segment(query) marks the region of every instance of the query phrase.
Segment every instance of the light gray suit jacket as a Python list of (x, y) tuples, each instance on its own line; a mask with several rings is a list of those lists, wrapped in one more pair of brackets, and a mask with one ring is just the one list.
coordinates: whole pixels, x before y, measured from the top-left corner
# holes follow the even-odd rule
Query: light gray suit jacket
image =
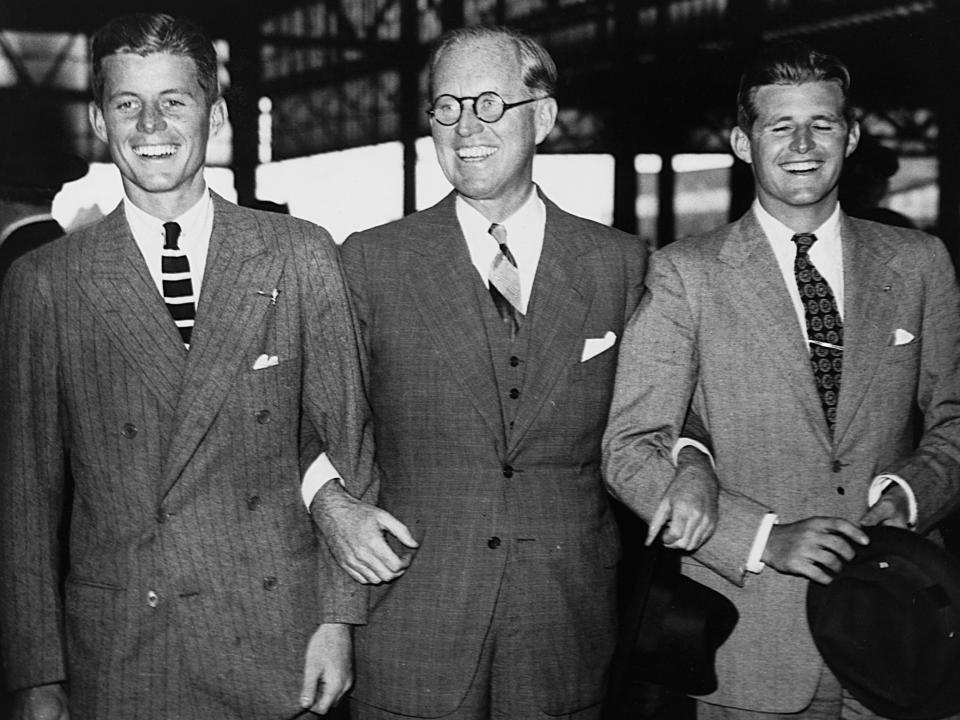
[(782, 714), (801, 710), (813, 696), (822, 662), (813, 644), (805, 617), (806, 580), (769, 569), (746, 576), (744, 565), (762, 517), (772, 510), (783, 524), (814, 516), (838, 516), (855, 522), (866, 509), (867, 488), (877, 473), (901, 474), (917, 493), (921, 530), (929, 529), (960, 501), (960, 297), (950, 260), (940, 241), (923, 233), (842, 217), (845, 301), (844, 364), (836, 427), (831, 438), (814, 383), (805, 342), (773, 253), (752, 211), (736, 222), (697, 238), (679, 241), (654, 254), (643, 300), (625, 335), (604, 449), (605, 478), (614, 494), (646, 518), (674, 473), (668, 456), (691, 400), (711, 435), (721, 487), (719, 524), (713, 538), (682, 565), (686, 574), (726, 594), (740, 609), (740, 623), (717, 656), (719, 689), (705, 699), (720, 704)]
[[(356, 495), (368, 495), (373, 481), (371, 437), (360, 377), (358, 347), (334, 243), (320, 228), (300, 220), (242, 209), (215, 196), (213, 232), (191, 349), (186, 351), (129, 230), (121, 207), (97, 224), (33, 252), (16, 264), (5, 284), (0, 321), (0, 536), (2, 540), (0, 622), (5, 669), (11, 689), (67, 680), (73, 718), (284, 718), (296, 713), (306, 642), (320, 621), (363, 621), (366, 597), (345, 574), (335, 568), (298, 495), (301, 467), (324, 448)], [(64, 463), (68, 458), (75, 484), (64, 600), (59, 590), (57, 522), (65, 496)], [(253, 369), (261, 355), (278, 359), (263, 369)]]
[(457, 708), (472, 682), (501, 587), (537, 621), (526, 655), (516, 658), (515, 672), (531, 676), (542, 708), (549, 714), (564, 714), (600, 702), (615, 637), (615, 569), (619, 553), (618, 532), (599, 472), (600, 444), (616, 366), (615, 345), (581, 363), (585, 340), (620, 334), (637, 301), (645, 264), (646, 250), (638, 239), (564, 212), (547, 199), (544, 243), (527, 317), (523, 321), (521, 349), (511, 350), (489, 295), (469, 256), (450, 195), (436, 206), (402, 220), (355, 235), (342, 246), (344, 267), (368, 355), (378, 459), (384, 472), (381, 505), (409, 525), (422, 544), (405, 576), (372, 591), (369, 623), (356, 633), (357, 669), (356, 698), (399, 714), (437, 718)]

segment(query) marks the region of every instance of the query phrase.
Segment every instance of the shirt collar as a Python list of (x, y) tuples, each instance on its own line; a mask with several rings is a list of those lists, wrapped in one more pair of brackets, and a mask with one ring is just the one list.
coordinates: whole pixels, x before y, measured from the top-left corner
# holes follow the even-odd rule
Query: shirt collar
[[(191, 245), (201, 240), (203, 236), (202, 231), (208, 225), (207, 221), (212, 217), (213, 207), (212, 198), (205, 185), (201, 198), (189, 209), (173, 220), (181, 226), (180, 243), (182, 247)], [(157, 218), (139, 208), (124, 194), (124, 211), (134, 237), (158, 237), (163, 240), (164, 234), (163, 225), (165, 221)]]
[[(756, 218), (765, 234), (771, 243), (778, 244), (788, 242), (792, 245), (792, 238), (796, 233), (768, 212), (759, 201), (755, 200), (753, 204), (753, 210)], [(817, 237), (818, 245), (833, 245), (840, 241), (840, 205), (836, 204), (833, 211), (824, 223), (813, 232)]]
[[(510, 216), (498, 224), (503, 225), (507, 230), (507, 244), (516, 254), (515, 245), (510, 243), (512, 238), (536, 237), (538, 226), (540, 235), (542, 235), (545, 215), (545, 206), (539, 195), (536, 185), (533, 185), (527, 198), (521, 206)], [(458, 219), (465, 234), (483, 234), (488, 233), (492, 223), (458, 193), (456, 197), (456, 211)]]

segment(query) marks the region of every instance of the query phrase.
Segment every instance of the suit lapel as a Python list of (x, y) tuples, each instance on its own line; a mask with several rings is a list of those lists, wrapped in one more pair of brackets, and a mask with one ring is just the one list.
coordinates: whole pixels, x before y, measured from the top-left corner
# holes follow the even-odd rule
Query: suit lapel
[(737, 223), (719, 251), (720, 269), (724, 278), (717, 284), (728, 297), (727, 307), (741, 316), (737, 326), (746, 326), (749, 336), (730, 339), (743, 345), (745, 359), (751, 352), (761, 356), (766, 367), (776, 368), (782, 379), (783, 387), (790, 388), (809, 418), (811, 425), (819, 428), (825, 442), (830, 443), (830, 435), (810, 366), (809, 355), (795, 311), (786, 287), (780, 267), (754, 214), (751, 210)]
[[(258, 220), (256, 215), (245, 212), (214, 195), (214, 221), (207, 264), (198, 305), (196, 322), (176, 411), (175, 427), (170, 443), (164, 474), (167, 489), (173, 485), (213, 421), (229, 393), (232, 378), (250, 359), (244, 351), (262, 331), (262, 323), (271, 304), (269, 298), (257, 293), (279, 289), (284, 262), (283, 256), (273, 251), (265, 234), (271, 228)], [(292, 301), (280, 293), (277, 302)]]
[(80, 261), (84, 266), (77, 275), (84, 295), (99, 314), (119, 351), (128, 363), (139, 372), (144, 382), (171, 411), (175, 406), (187, 353), (131, 233), (121, 204), (101, 223), (94, 250)]
[(491, 363), (485, 326), (476, 304), (476, 284), (481, 281), (471, 259), (456, 216), (454, 194), (450, 194), (439, 205), (421, 214), (422, 222), (408, 246), (410, 251), (403, 260), (408, 264), (406, 273), (410, 295), (452, 374), (457, 379), (501, 446), (506, 446), (495, 374)]
[(570, 233), (563, 221), (564, 213), (545, 197), (546, 221), (543, 246), (536, 274), (531, 302), (530, 321), (528, 325), (530, 362), (524, 380), (524, 388), (511, 437), (511, 447), (516, 448), (528, 431), (561, 375), (576, 358), (584, 340), (584, 322), (595, 291), (595, 284), (582, 257), (594, 251), (594, 243)]
[(896, 291), (901, 284), (899, 276), (888, 264), (893, 253), (880, 237), (865, 235), (855, 229), (848, 217), (842, 216), (841, 234), (843, 245), (844, 279), (844, 338), (843, 367), (835, 433), (837, 443), (842, 440), (865, 396), (893, 330)]

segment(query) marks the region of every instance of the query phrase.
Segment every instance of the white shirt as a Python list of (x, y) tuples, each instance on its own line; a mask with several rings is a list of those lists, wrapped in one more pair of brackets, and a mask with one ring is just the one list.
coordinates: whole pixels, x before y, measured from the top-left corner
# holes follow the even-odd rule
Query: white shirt
[[(753, 212), (764, 232), (777, 261), (797, 316), (801, 334), (806, 344), (807, 335), (805, 311), (801, 302), (794, 269), (797, 247), (792, 238), (795, 232), (768, 213), (756, 200), (753, 205)], [(844, 312), (844, 291), (842, 245), (840, 233), (840, 208), (838, 203), (828, 219), (812, 233), (818, 238), (809, 249), (808, 256), (813, 264), (832, 289), (842, 319)]]
[[(546, 219), (545, 206), (534, 185), (525, 203), (508, 218), (499, 224), (505, 227), (507, 234), (507, 245), (515, 259), (520, 280), (521, 296), (521, 312), (526, 313), (543, 245)], [(485, 284), (489, 286), (488, 279), (493, 262), (499, 251), (499, 244), (489, 232), (492, 223), (458, 194), (455, 203), (457, 217), (467, 244), (472, 262)]]
[[(202, 280), (206, 264), (213, 224), (213, 202), (210, 194), (205, 187), (201, 198), (188, 210), (173, 220), (181, 226), (181, 234), (177, 243), (189, 260), (191, 278), (195, 301), (199, 300)], [(135, 241), (143, 257), (159, 293), (163, 296), (162, 279), (162, 250), (165, 240), (164, 221), (154, 217), (136, 206), (125, 195), (124, 200), (124, 212)]]

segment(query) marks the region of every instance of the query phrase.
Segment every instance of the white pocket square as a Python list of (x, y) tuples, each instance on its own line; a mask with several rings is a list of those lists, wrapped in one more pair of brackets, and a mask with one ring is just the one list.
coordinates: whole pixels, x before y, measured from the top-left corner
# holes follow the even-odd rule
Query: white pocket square
[(585, 340), (580, 361), (584, 362), (592, 358), (608, 349), (614, 345), (617, 339), (617, 335), (611, 331), (607, 331), (602, 338), (588, 338)]
[(278, 365), (279, 360), (276, 355), (261, 354), (255, 361), (252, 370), (259, 370)]
[(905, 345), (913, 341), (915, 336), (909, 332), (901, 328), (897, 328), (894, 332), (891, 344), (895, 346)]

